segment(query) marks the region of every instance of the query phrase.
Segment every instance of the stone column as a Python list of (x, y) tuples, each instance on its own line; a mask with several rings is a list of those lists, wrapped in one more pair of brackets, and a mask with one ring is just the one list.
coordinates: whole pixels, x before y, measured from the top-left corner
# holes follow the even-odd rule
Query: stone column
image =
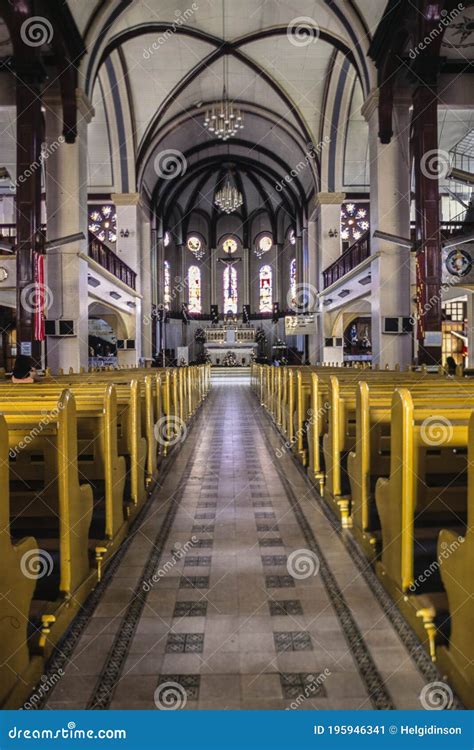
[[(371, 234), (376, 229), (407, 238), (410, 238), (410, 171), (409, 148), (409, 98), (395, 98), (393, 112), (393, 136), (389, 144), (381, 144), (378, 134), (379, 128), (378, 115), (379, 93), (373, 90), (361, 110), (369, 126), (370, 192)], [(393, 243), (371, 237), (371, 255), (379, 254), (371, 265), (372, 347), (373, 363), (383, 366), (387, 364), (392, 368), (398, 363), (402, 368), (412, 361), (412, 338), (410, 334), (396, 335), (383, 333), (383, 317), (409, 317), (411, 313), (410, 290), (410, 249)]]
[(54, 371), (61, 367), (67, 372), (70, 366), (76, 371), (88, 365), (88, 263), (79, 255), (88, 253), (87, 174), (87, 126), (95, 114), (92, 106), (82, 90), (77, 89), (78, 113), (77, 136), (75, 144), (67, 144), (62, 137), (62, 118), (61, 103), (59, 99), (48, 98), (45, 102), (46, 134), (46, 176), (47, 232), (48, 239), (83, 232), (87, 239), (49, 250), (47, 254), (47, 284), (50, 296), (47, 315), (48, 319), (60, 319), (73, 320), (76, 328), (76, 336), (59, 338), (49, 336), (47, 344), (47, 363)]
[[(312, 303), (310, 311), (316, 314), (319, 309), (317, 294), (320, 290), (320, 285), (318, 281), (317, 246), (317, 224), (314, 212), (308, 223), (308, 267), (307, 271), (308, 279), (308, 287)], [(308, 354), (310, 363), (315, 364), (318, 360), (318, 334), (308, 336)], [(318, 314), (316, 322), (318, 333), (321, 322)]]
[(468, 353), (467, 366), (471, 368), (474, 366), (474, 293), (468, 291), (467, 298), (467, 323), (468, 345)]
[(151, 361), (152, 355), (152, 288), (151, 227), (150, 218), (139, 193), (121, 193), (111, 195), (111, 199), (115, 206), (117, 215), (117, 237), (116, 254), (137, 274), (136, 285), (136, 290), (142, 297), (136, 299), (135, 322), (136, 357)]
[[(316, 246), (317, 250), (316, 267), (313, 271), (317, 280), (317, 287), (320, 293), (324, 290), (323, 271), (334, 262), (341, 254), (340, 225), (341, 207), (345, 198), (345, 192), (321, 192), (316, 195), (315, 204), (316, 210), (313, 217), (316, 221)], [(321, 362), (335, 360), (336, 356), (332, 347), (325, 353), (324, 341), (326, 336), (325, 325), (325, 311), (324, 306), (320, 305), (320, 313), (318, 321), (318, 327), (316, 340), (312, 356)]]

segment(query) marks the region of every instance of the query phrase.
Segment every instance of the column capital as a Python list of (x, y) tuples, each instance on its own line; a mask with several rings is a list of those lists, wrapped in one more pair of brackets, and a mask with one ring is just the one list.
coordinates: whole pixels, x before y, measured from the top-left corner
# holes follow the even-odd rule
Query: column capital
[(83, 89), (76, 88), (76, 100), (78, 112), (83, 119), (88, 124), (91, 122), (95, 115), (95, 111), (93, 106), (90, 100), (85, 93)]
[(347, 195), (343, 192), (320, 192), (316, 194), (315, 200), (315, 204), (316, 208), (323, 205), (342, 205)]
[(114, 193), (110, 196), (113, 202), (116, 206), (137, 206), (142, 204), (141, 194), (136, 192), (134, 193)]
[(379, 104), (380, 98), (379, 88), (373, 88), (370, 92), (367, 98), (364, 102), (361, 108), (361, 113), (364, 118), (367, 122), (372, 118), (373, 114), (377, 112)]

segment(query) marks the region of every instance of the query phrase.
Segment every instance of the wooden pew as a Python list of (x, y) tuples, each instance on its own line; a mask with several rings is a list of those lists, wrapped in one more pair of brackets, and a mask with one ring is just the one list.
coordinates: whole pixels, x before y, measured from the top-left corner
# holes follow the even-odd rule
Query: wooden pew
[[(10, 466), (10, 530), (14, 540), (35, 534), (38, 547), (52, 563), (49, 574), (37, 580), (32, 611), (32, 622), (34, 629), (34, 650), (47, 656), (77, 612), (97, 580), (97, 571), (91, 567), (88, 536), (93, 512), (93, 493), (89, 484), (80, 484), (77, 457), (77, 425), (75, 401), (71, 391), (63, 391), (53, 411), (44, 413), (40, 406), (27, 403), (20, 411), (14, 406), (5, 414), (8, 402), (0, 403), (8, 428), (10, 456), (25, 444), (44, 456), (47, 480), (34, 490), (28, 490), (28, 485), (16, 472), (14, 461)], [(11, 490), (12, 480), (25, 485), (25, 489)]]
[(468, 520), (466, 534), (462, 537), (449, 529), (442, 529), (439, 536), (437, 550), (441, 576), (447, 594), (450, 623), (449, 645), (440, 646), (436, 652), (438, 667), (441, 673), (454, 687), (467, 709), (474, 709), (474, 642), (472, 636), (474, 628), (474, 455), (474, 413), (469, 424), (468, 471)]
[[(467, 473), (460, 474), (447, 485), (444, 480), (440, 485), (429, 483), (426, 473), (426, 453), (434, 447), (426, 422), (426, 408), (418, 411), (408, 390), (402, 388), (395, 390), (392, 399), (390, 453), (390, 477), (377, 480), (376, 491), (376, 503), (382, 529), (382, 558), (376, 563), (376, 571), (383, 584), (422, 640), (427, 643), (431, 656), (435, 658), (436, 642), (440, 635), (438, 627), (446, 618), (447, 602), (436, 570), (431, 567), (436, 561), (436, 542), (440, 529), (448, 527), (457, 534), (464, 533), (467, 503)], [(446, 406), (438, 402), (436, 408), (447, 422), (443, 435), (437, 437), (437, 446), (455, 451), (464, 456), (465, 467), (468, 438), (468, 428), (471, 409)]]
[(0, 416), (0, 591), (0, 704), (5, 708), (17, 708), (28, 696), (32, 684), (38, 680), (43, 670), (43, 659), (37, 655), (30, 656), (28, 627), (31, 604), (36, 584), (34, 577), (25, 575), (24, 571), (28, 570), (29, 562), (34, 560), (38, 546), (36, 540), (30, 536), (12, 541), (10, 533), (9, 447), (8, 429), (4, 418)]

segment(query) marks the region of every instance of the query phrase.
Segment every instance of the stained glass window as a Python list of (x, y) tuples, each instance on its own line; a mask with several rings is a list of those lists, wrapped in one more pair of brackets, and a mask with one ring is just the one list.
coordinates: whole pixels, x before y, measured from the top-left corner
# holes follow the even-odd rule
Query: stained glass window
[(165, 260), (164, 263), (164, 289), (163, 302), (166, 309), (170, 310), (171, 294), (170, 269), (170, 263)]
[(167, 231), (166, 231), (163, 238), (164, 246), (164, 247), (168, 247), (170, 243), (171, 237), (169, 232)]
[(297, 284), (296, 281), (296, 258), (292, 258), (290, 265), (290, 298), (292, 308), (296, 303)]
[(296, 237), (295, 230), (293, 229), (291, 229), (288, 236), (289, 241), (291, 245), (295, 245), (296, 243)]
[(224, 271), (223, 278), (224, 310), (224, 314), (227, 314), (230, 310), (233, 314), (237, 314), (238, 308), (238, 277), (237, 270), (234, 265), (227, 264)]
[(115, 243), (117, 239), (117, 217), (114, 205), (90, 206), (89, 213), (89, 231), (95, 235), (100, 241), (104, 242)]
[(201, 303), (201, 270), (195, 265), (189, 267), (188, 272), (188, 292), (189, 312), (194, 313), (201, 313), (202, 308)]
[(223, 250), (228, 254), (232, 254), (236, 252), (238, 248), (237, 242), (232, 238), (228, 238), (224, 240), (223, 245)]
[(266, 312), (272, 312), (272, 269), (270, 265), (265, 265), (260, 268), (259, 277), (259, 310), (261, 313)]
[(351, 245), (361, 237), (370, 227), (369, 204), (345, 203), (341, 209), (341, 239)]
[(271, 249), (273, 244), (273, 240), (271, 234), (264, 233), (257, 238), (257, 242), (255, 252), (259, 258)]
[(193, 253), (198, 260), (204, 256), (204, 251), (203, 244), (200, 238), (195, 235), (193, 235), (188, 238), (187, 242), (187, 246), (189, 250)]

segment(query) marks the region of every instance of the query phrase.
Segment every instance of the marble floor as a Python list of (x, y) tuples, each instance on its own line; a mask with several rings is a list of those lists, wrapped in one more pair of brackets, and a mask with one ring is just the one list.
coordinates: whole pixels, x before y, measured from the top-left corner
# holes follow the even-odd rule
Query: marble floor
[(320, 500), (292, 458), (252, 392), (247, 377), (220, 377), (190, 428), (186, 440), (164, 468), (161, 484), (119, 562), (104, 584), (97, 602), (70, 646), (66, 642), (51, 669), (61, 663), (61, 678), (49, 694), (44, 708), (147, 709), (368, 709), (397, 708), (420, 709), (420, 693), (430, 677), (423, 651), (401, 637), (390, 618), (389, 606), (379, 598), (371, 572), (356, 564), (341, 533), (324, 513)]

